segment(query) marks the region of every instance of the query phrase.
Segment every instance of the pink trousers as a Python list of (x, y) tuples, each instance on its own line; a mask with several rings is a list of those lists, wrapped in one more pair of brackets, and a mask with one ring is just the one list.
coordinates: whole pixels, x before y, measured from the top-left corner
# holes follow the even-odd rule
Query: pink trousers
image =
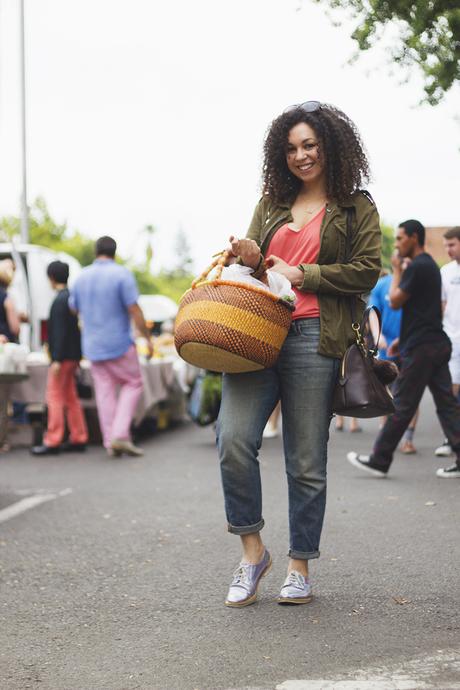
[(83, 411), (77, 393), (75, 379), (75, 372), (78, 366), (77, 361), (66, 360), (61, 363), (60, 371), (57, 376), (49, 370), (47, 379), (46, 398), (48, 410), (48, 419), (47, 430), (44, 436), (44, 444), (51, 447), (59, 445), (63, 440), (65, 429), (65, 416), (66, 416), (70, 434), (70, 443), (83, 444), (89, 439)]
[(143, 384), (136, 349), (133, 344), (126, 353), (119, 358), (91, 363), (92, 374), (99, 420), (104, 446), (108, 449), (112, 441), (116, 439), (130, 439), (130, 426), (140, 397), (143, 391)]

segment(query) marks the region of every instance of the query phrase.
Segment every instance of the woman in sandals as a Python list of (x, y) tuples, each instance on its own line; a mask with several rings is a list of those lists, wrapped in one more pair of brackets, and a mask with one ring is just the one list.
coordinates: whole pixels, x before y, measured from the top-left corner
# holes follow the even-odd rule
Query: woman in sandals
[[(263, 526), (261, 483), (258, 455), (265, 426), (279, 398), (283, 417), (283, 439), (289, 502), (289, 545), (287, 575), (276, 601), (281, 604), (301, 604), (311, 602), (312, 590), (308, 570), (308, 561), (320, 557), (319, 546), (326, 501), (326, 467), (332, 395), (342, 355), (354, 339), (351, 323), (350, 296), (355, 300), (359, 319), (365, 306), (359, 296), (371, 290), (379, 277), (381, 242), (378, 213), (370, 196), (358, 190), (369, 177), (368, 161), (356, 127), (344, 113), (332, 106), (314, 100), (288, 108), (272, 122), (265, 140), (261, 199), (256, 208), (246, 239), (230, 238), (231, 251), (243, 264), (253, 268), (255, 277), (260, 277), (266, 264), (288, 278), (292, 284), (297, 298), (292, 324), (276, 365), (272, 368), (250, 373), (224, 375), (222, 403), (217, 426), (217, 434), (228, 531), (241, 537), (242, 559), (234, 574), (225, 603), (233, 607), (242, 607), (255, 602), (259, 580), (271, 568), (271, 557), (260, 534)], [(347, 218), (352, 230), (351, 254), (347, 263)]]

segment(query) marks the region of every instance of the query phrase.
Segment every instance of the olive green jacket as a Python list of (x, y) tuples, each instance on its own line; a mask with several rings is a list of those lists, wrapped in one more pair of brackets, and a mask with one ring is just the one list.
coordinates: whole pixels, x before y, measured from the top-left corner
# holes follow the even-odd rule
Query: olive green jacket
[[(346, 349), (354, 340), (349, 296), (355, 296), (357, 319), (361, 319), (365, 304), (360, 296), (373, 288), (379, 276), (381, 265), (381, 233), (378, 213), (374, 204), (360, 191), (351, 196), (348, 204), (328, 204), (320, 230), (320, 248), (317, 264), (302, 264), (298, 267), (305, 273), (301, 290), (318, 294), (320, 313), (320, 340), (318, 353), (330, 357), (342, 357)], [(293, 220), (289, 205), (275, 205), (266, 195), (258, 203), (246, 237), (256, 241), (264, 255), (274, 234), (284, 225)], [(350, 262), (346, 263), (347, 207), (353, 208), (352, 238)]]

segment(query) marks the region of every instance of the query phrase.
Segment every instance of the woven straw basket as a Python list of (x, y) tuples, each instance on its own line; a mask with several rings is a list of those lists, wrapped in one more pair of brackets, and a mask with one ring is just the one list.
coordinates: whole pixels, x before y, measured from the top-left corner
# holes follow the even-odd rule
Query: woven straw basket
[[(240, 373), (260, 370), (274, 365), (288, 332), (294, 307), (289, 303), (258, 287), (219, 279), (228, 256), (225, 251), (192, 285), (182, 298), (176, 319), (175, 338), (176, 349), (182, 358), (195, 366), (212, 371), (230, 373)], [(208, 273), (217, 265), (216, 279), (207, 280)]]

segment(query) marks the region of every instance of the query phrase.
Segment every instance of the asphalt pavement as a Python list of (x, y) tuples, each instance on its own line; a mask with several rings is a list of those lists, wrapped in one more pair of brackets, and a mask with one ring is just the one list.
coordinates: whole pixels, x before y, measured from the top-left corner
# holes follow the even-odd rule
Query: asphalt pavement
[(287, 545), (287, 497), (280, 439), (266, 440), (261, 453), (264, 493), (265, 540), (273, 555), (274, 567), (260, 587), (258, 603), (245, 609), (228, 609), (222, 604), (239, 555), (238, 537), (227, 535), (213, 431), (185, 423), (145, 441), (144, 458), (108, 458), (100, 448), (92, 448), (85, 454), (37, 458), (20, 449), (0, 457), (0, 690), (244, 690), (303, 690), (342, 689), (411, 690), (460, 688), (459, 555), (460, 480), (436, 478), (435, 470), (447, 461), (434, 458), (433, 449), (443, 441), (431, 399), (425, 399), (415, 442), (419, 452), (413, 456), (398, 455), (387, 480), (363, 476), (345, 461), (346, 450), (369, 451), (378, 420), (365, 421), (362, 434), (331, 431), (328, 506), (319, 560), (311, 563), (315, 599), (308, 606), (282, 607), (274, 602), (285, 575)]

